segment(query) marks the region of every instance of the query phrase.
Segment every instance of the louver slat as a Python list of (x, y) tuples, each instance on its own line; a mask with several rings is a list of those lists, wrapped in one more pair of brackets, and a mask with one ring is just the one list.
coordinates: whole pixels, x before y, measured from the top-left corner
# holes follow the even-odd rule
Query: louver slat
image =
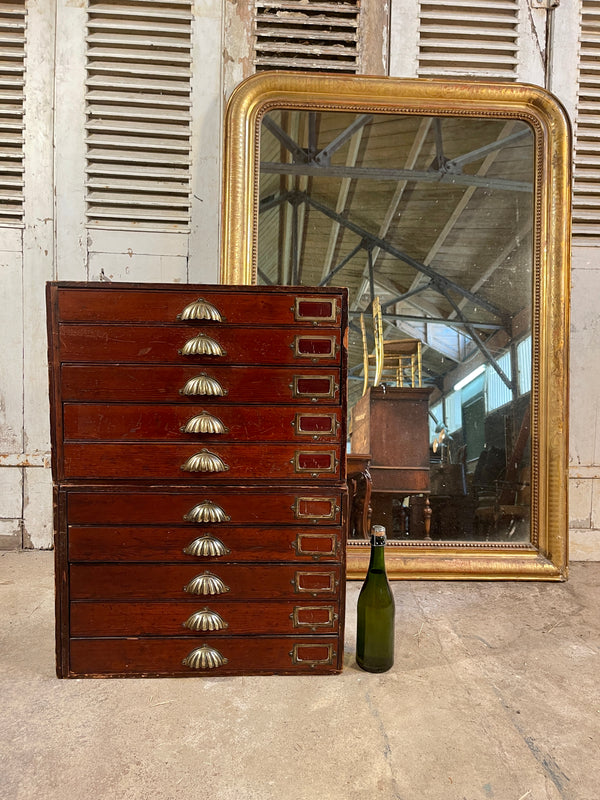
[(600, 2), (592, 0), (583, 0), (581, 22), (581, 40), (579, 58), (578, 104), (576, 118), (576, 136), (572, 226), (574, 239), (581, 244), (597, 244), (600, 237)]
[(255, 53), (254, 63), (257, 69), (273, 69), (282, 68), (300, 70), (323, 70), (354, 73), (359, 71), (358, 31), (360, 19), (360, 0), (352, 2), (320, 2), (316, 0), (256, 0), (254, 25)]
[(190, 209), (191, 0), (127, 0), (111, 3), (89, 1), (87, 46), (87, 173), (87, 225), (111, 228), (140, 228), (188, 230)]
[(0, 225), (4, 227), (20, 227), (23, 223), (23, 174), (24, 170), (23, 147), (23, 116), (26, 12), (24, 0), (16, 0), (10, 4), (0, 4)]
[(484, 3), (473, 0), (421, 0), (420, 9), (418, 75), (428, 77), (441, 77), (445, 75), (458, 75), (499, 80), (516, 80), (519, 44), (517, 31), (519, 8), (519, 0), (488, 0)]

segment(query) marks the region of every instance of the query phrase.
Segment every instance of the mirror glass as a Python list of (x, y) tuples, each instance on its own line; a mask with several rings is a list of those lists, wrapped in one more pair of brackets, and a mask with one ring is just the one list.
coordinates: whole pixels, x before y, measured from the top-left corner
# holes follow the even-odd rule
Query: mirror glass
[[(256, 270), (258, 283), (347, 287), (349, 291), (348, 472), (368, 466), (371, 479), (371, 523), (385, 525), (390, 541), (530, 543), (531, 456), (532, 306), (535, 153), (533, 128), (519, 119), (274, 108), (262, 117), (260, 133)], [(365, 531), (358, 516), (350, 528), (350, 539), (364, 539)]]

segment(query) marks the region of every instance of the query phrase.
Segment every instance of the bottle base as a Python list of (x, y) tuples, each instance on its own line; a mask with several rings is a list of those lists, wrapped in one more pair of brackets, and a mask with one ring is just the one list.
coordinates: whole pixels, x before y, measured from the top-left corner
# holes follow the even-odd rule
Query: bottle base
[(357, 659), (356, 663), (359, 668), (364, 671), (371, 673), (381, 673), (389, 671), (392, 668), (393, 664), (386, 665), (380, 666), (375, 665), (371, 665), (360, 663)]

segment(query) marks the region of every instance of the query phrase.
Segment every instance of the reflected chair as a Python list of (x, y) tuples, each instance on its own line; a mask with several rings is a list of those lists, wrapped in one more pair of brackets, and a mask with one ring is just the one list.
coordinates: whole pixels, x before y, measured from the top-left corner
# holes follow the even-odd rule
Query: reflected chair
[(365, 322), (362, 313), (360, 318), (363, 346), (363, 363), (364, 375), (363, 396), (366, 392), (370, 382), (370, 373), (374, 372), (372, 384), (375, 388), (384, 382), (388, 385), (399, 387), (407, 386), (413, 388), (420, 388), (422, 384), (422, 365), (421, 340), (414, 338), (388, 340), (384, 339), (382, 310), (379, 298), (375, 297), (373, 304), (373, 327), (375, 343), (374, 353), (369, 354)]

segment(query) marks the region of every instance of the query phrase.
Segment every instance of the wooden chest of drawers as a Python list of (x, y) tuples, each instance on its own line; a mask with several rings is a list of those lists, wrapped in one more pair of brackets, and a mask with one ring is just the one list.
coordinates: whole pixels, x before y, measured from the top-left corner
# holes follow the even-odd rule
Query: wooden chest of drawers
[(57, 613), (57, 671), (60, 677), (333, 673), (341, 670), (343, 655), (347, 497), (345, 485), (347, 300), (344, 290), (302, 288), (50, 283), (47, 290), (56, 535)]

